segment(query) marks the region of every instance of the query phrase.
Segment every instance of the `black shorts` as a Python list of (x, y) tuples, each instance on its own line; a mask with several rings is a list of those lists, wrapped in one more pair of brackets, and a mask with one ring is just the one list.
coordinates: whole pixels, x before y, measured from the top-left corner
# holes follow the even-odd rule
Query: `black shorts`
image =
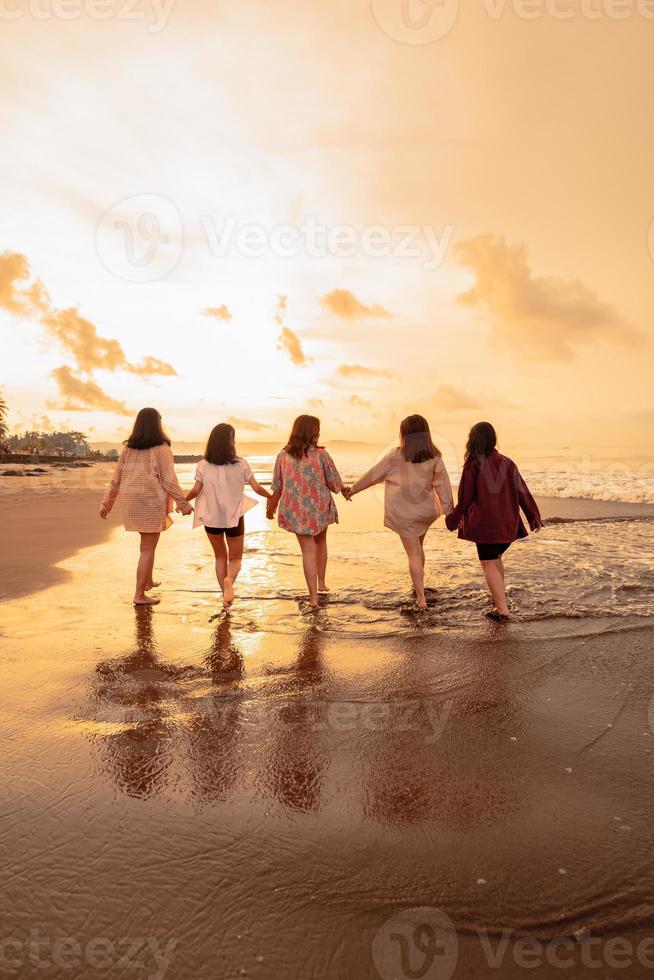
[(235, 527), (221, 528), (216, 528), (205, 526), (206, 533), (212, 535), (220, 535), (224, 534), (229, 538), (235, 538), (244, 535), (244, 519), (242, 515), (238, 523)]
[(478, 556), (480, 561), (489, 561), (499, 559), (504, 552), (510, 547), (510, 543), (477, 543), (476, 545)]

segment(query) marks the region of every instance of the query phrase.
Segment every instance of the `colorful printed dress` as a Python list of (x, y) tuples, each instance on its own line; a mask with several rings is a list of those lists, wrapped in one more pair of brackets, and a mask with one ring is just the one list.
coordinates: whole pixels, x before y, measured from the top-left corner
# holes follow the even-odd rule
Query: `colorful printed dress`
[(103, 505), (110, 511), (118, 497), (126, 530), (152, 533), (164, 531), (173, 523), (168, 514), (173, 510), (173, 502), (186, 505), (186, 497), (175, 476), (173, 452), (166, 443), (149, 449), (124, 448), (118, 460), (112, 480), (104, 496)]
[(312, 448), (302, 459), (296, 459), (283, 450), (277, 455), (271, 488), (273, 494), (281, 493), (278, 512), (279, 526), (293, 533), (316, 536), (331, 524), (338, 523), (338, 516), (331, 492), (338, 493), (342, 488), (341, 478), (328, 452), (322, 448)]

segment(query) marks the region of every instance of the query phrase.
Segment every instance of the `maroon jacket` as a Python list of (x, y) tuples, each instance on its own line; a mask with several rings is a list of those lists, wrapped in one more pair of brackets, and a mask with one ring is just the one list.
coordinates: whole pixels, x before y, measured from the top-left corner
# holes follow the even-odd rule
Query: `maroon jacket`
[(446, 518), (446, 525), (450, 531), (458, 529), (458, 537), (478, 543), (511, 543), (517, 539), (526, 537), (528, 533), (520, 517), (520, 507), (526, 516), (532, 531), (542, 523), (539, 510), (514, 462), (494, 449), (488, 456), (465, 462), (458, 490), (458, 502), (456, 507)]

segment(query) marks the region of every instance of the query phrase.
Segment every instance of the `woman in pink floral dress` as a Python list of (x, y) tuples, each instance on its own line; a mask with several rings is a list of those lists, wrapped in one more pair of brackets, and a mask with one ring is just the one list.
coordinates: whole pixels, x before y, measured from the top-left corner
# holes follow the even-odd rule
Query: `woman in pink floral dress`
[(309, 592), (311, 608), (318, 608), (318, 593), (329, 591), (326, 583), (327, 549), (327, 530), (329, 525), (339, 521), (332, 494), (343, 490), (341, 478), (328, 452), (318, 445), (320, 430), (320, 420), (314, 416), (302, 415), (295, 420), (287, 445), (277, 456), (271, 488), (272, 492), (267, 508), (267, 515), (270, 520), (279, 506), (278, 522), (280, 527), (296, 534), (302, 553), (304, 573)]
[(169, 515), (175, 502), (184, 515), (192, 512), (192, 508), (178, 482), (174, 470), (174, 459), (169, 439), (163, 430), (161, 416), (155, 408), (143, 408), (137, 415), (131, 435), (125, 443), (110, 484), (104, 496), (99, 516), (105, 520), (119, 496), (125, 530), (140, 532), (140, 553), (136, 576), (134, 605), (156, 605), (160, 600), (146, 595), (156, 584), (152, 578), (156, 546), (161, 532), (167, 529), (172, 523)]

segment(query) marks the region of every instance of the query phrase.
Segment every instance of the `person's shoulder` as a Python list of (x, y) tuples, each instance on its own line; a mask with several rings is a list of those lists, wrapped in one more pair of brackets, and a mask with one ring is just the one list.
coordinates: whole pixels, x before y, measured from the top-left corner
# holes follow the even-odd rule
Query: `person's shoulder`
[(247, 471), (251, 470), (251, 466), (246, 458), (237, 455), (236, 463), (242, 470)]
[(164, 442), (152, 448), (159, 454), (164, 455), (173, 455), (173, 451), (171, 446), (168, 443)]

